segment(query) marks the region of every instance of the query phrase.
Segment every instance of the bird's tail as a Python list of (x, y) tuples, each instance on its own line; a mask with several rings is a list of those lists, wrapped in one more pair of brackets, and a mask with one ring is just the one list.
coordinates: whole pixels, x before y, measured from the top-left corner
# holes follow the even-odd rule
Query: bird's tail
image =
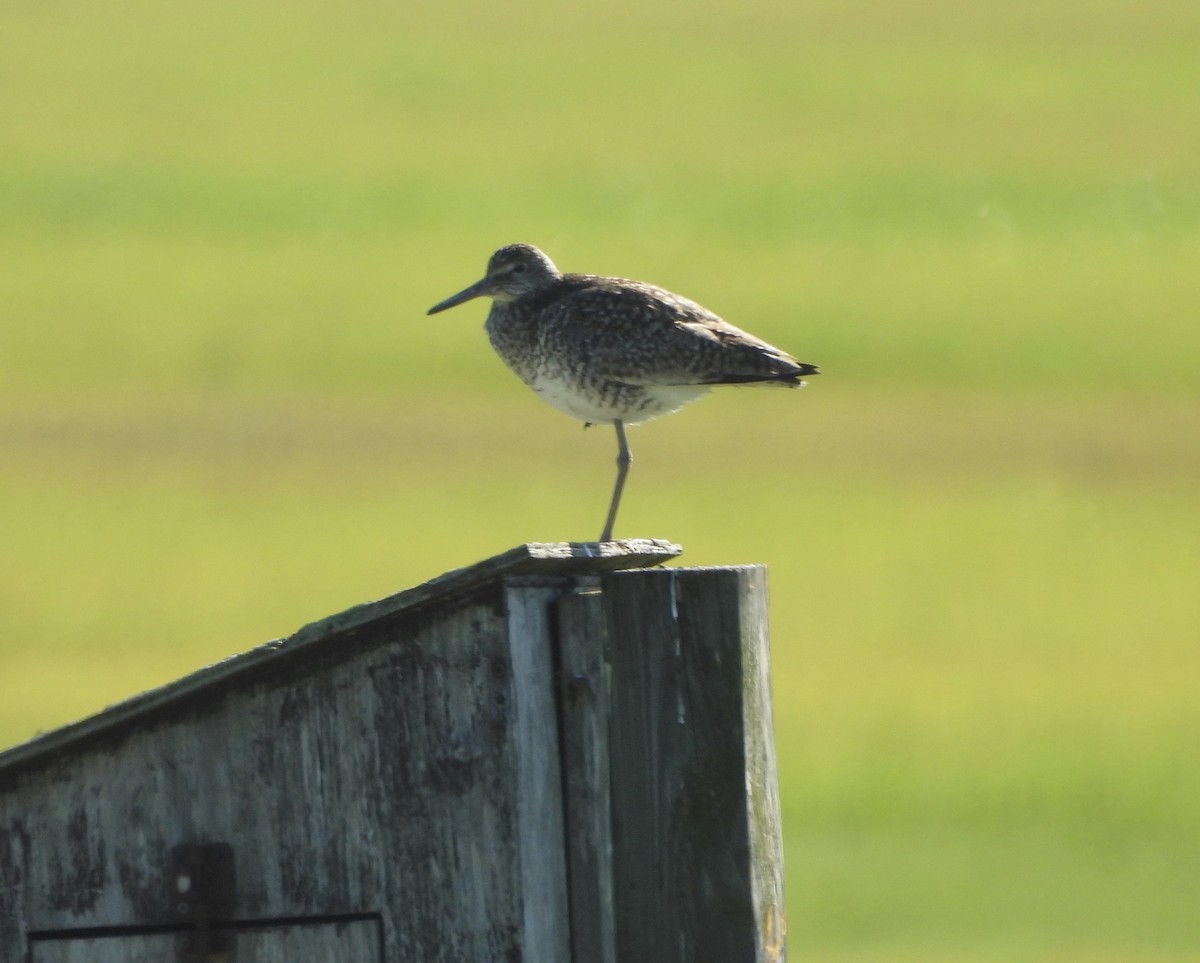
[(788, 365), (787, 369), (766, 373), (743, 373), (723, 375), (706, 383), (717, 385), (800, 387), (804, 386), (803, 377), (819, 374), (819, 366), (812, 364), (796, 362)]

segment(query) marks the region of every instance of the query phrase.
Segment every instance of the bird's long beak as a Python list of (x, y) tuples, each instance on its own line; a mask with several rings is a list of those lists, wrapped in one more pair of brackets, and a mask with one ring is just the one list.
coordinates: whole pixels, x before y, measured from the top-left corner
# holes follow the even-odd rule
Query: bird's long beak
[(432, 315), (475, 298), (489, 294), (492, 282), (491, 277), (485, 277), (465, 289), (440, 302), (428, 310), (427, 314)]

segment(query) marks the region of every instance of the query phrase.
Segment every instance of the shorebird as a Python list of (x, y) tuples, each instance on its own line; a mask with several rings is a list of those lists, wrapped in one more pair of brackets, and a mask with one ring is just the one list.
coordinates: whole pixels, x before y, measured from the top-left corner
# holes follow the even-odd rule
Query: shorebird
[(802, 376), (819, 373), (816, 365), (799, 362), (785, 352), (728, 323), (695, 302), (647, 283), (618, 278), (562, 273), (545, 253), (528, 244), (511, 244), (492, 254), (484, 278), (428, 309), (431, 315), (484, 295), (493, 301), (485, 326), (493, 348), (513, 372), (549, 404), (589, 425), (613, 423), (618, 441), (617, 475), (600, 542), (609, 542), (632, 458), (624, 427), (678, 410), (718, 385), (767, 385), (802, 388)]

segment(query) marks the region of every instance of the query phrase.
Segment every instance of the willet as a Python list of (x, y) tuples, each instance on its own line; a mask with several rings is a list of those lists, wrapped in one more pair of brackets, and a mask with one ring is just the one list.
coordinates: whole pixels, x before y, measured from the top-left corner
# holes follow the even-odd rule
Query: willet
[(544, 253), (529, 244), (511, 244), (493, 253), (483, 279), (429, 309), (431, 315), (480, 296), (491, 297), (492, 305), (485, 327), (494, 350), (523, 381), (552, 406), (588, 424), (613, 423), (618, 441), (617, 476), (600, 541), (610, 541), (631, 458), (624, 426), (676, 411), (718, 385), (804, 386), (801, 376), (819, 373), (816, 365), (798, 362), (788, 354), (730, 324), (698, 304), (650, 284), (617, 278), (562, 273)]

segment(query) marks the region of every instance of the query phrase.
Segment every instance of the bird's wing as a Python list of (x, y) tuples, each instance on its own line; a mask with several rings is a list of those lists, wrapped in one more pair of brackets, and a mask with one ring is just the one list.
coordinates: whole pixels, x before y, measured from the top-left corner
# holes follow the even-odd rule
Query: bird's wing
[(806, 368), (782, 351), (728, 323), (696, 303), (659, 288), (637, 282), (597, 279), (598, 283), (575, 290), (543, 309), (540, 335), (549, 355), (563, 359), (564, 364), (588, 370), (591, 374), (617, 382), (638, 385), (684, 385), (745, 383), (777, 381), (793, 384)]

